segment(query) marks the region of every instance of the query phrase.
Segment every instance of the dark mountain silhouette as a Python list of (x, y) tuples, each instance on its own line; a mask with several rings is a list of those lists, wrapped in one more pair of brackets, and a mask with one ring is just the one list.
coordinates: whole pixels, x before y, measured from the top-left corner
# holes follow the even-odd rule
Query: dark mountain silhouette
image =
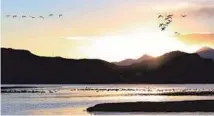
[(132, 64), (136, 62), (136, 60), (134, 59), (127, 59), (117, 62), (112, 62), (115, 64), (119, 66), (127, 66)]
[(2, 74), (1, 72), (2, 81), (1, 79), (2, 84), (94, 84), (135, 83), (175, 83), (214, 83), (214, 61), (209, 59), (205, 59), (201, 58), (198, 54), (190, 54), (178, 51), (171, 52), (159, 57), (137, 63), (133, 64), (129, 66), (118, 66), (112, 63), (107, 62), (102, 60), (94, 59), (84, 59), (78, 60), (70, 59), (66, 59), (59, 57), (42, 57), (34, 55), (28, 51), (11, 49), (1, 48), (2, 58)]
[[(214, 73), (211, 71), (214, 70), (214, 63), (212, 60), (206, 59), (201, 58), (198, 54), (190, 54), (178, 51), (174, 51), (174, 52), (167, 53), (155, 59), (146, 62), (142, 62), (137, 64), (132, 65), (132, 70), (131, 72), (129, 67), (128, 71), (129, 71), (128, 75), (134, 75), (136, 72), (136, 76), (132, 76), (134, 77), (132, 79), (136, 80), (134, 78), (138, 79), (139, 83), (143, 82), (144, 83), (213, 83), (214, 81)], [(140, 77), (145, 77), (142, 79), (138, 78)]]
[(137, 63), (144, 61), (146, 61), (151, 59), (154, 57), (147, 55), (143, 55), (143, 56), (137, 59), (126, 59), (119, 62), (114, 62), (114, 64), (121, 66), (127, 66)]
[(28, 51), (20, 50), (6, 49), (2, 48), (1, 50), (2, 56), (2, 83), (15, 83), (13, 84), (18, 83), (22, 84), (27, 83), (32, 84), (37, 83), (35, 84), (60, 83), (89, 83), (100, 82), (105, 83), (103, 82), (109, 83), (113, 82), (116, 80), (111, 80), (113, 76), (113, 71), (117, 68), (116, 65), (101, 60), (93, 59), (89, 59), (91, 60), (86, 59), (76, 60), (70, 59), (66, 59), (59, 57), (42, 57), (36, 56), (32, 54)]
[(200, 49), (196, 52), (203, 58), (212, 59), (214, 60), (214, 49), (208, 47), (204, 47)]

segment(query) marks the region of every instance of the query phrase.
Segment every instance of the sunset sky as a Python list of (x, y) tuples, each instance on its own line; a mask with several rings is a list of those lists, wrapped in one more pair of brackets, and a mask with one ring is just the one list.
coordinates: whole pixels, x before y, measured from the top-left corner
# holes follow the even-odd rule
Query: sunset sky
[[(187, 52), (193, 52), (203, 46), (208, 46), (214, 48), (214, 0), (1, 0), (2, 9), (1, 14), (2, 14), (1, 19), (2, 25), (1, 46), (6, 47), (20, 49), (26, 49), (38, 55), (47, 56), (59, 56), (67, 58), (97, 58), (109, 61), (117, 61), (129, 58), (136, 58), (146, 54), (154, 56), (158, 56), (164, 53), (175, 50), (181, 50)], [(160, 20), (157, 18), (159, 14), (172, 14), (174, 15), (172, 24), (165, 31), (161, 31), (158, 27)], [(43, 15), (45, 19), (38, 18), (32, 19), (28, 17), (26, 18), (21, 18), (22, 15), (39, 17)], [(5, 17), (5, 15), (18, 15), (18, 18)], [(179, 37), (174, 36), (174, 31), (183, 34)], [(181, 17), (181, 14), (188, 14), (185, 18)], [(49, 17), (48, 14), (54, 14), (54, 17)], [(58, 14), (64, 14), (59, 19)]]

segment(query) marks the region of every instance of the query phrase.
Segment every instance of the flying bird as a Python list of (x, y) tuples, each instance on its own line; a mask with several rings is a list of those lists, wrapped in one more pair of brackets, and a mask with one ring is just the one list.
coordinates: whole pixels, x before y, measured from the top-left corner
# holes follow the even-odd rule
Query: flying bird
[(160, 26), (159, 27), (165, 26), (166, 25), (162, 23), (158, 25)]
[(172, 19), (173, 15), (171, 14), (168, 15), (164, 16), (163, 15), (159, 15), (158, 18), (164, 18), (164, 21), (163, 22), (159, 24), (159, 28), (161, 28), (161, 31), (167, 30), (166, 29), (172, 21)]
[(38, 17), (44, 19), (44, 17), (42, 16), (40, 16)]
[(166, 22), (166, 25), (168, 25), (172, 22)]
[(169, 20), (164, 24), (168, 25), (173, 21)]
[(159, 15), (158, 18), (163, 18), (163, 16), (161, 15)]
[(172, 17), (174, 15), (169, 15), (166, 17)]
[(168, 20), (170, 18), (166, 17), (165, 20)]
[(31, 16), (29, 17), (34, 18), (35, 18), (37, 17)]
[(13, 18), (19, 17), (17, 15), (13, 15)]
[(49, 14), (49, 16), (53, 16), (53, 14)]
[(62, 14), (59, 14), (59, 17), (62, 17)]
[(168, 22), (172, 22), (172, 20), (168, 20)]
[(163, 31), (167, 28), (165, 27), (163, 27), (162, 26), (161, 31)]
[(179, 32), (175, 32), (175, 35), (180, 35), (180, 33)]
[(172, 17), (166, 17), (165, 20), (172, 20)]
[(182, 17), (186, 17), (188, 15), (185, 15), (181, 14)]

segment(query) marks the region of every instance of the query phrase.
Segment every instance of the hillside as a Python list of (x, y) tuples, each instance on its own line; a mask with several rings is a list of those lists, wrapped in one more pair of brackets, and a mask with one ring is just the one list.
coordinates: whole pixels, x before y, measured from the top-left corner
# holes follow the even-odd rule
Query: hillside
[(204, 47), (200, 49), (196, 52), (203, 58), (209, 59), (213, 59), (214, 61), (214, 49), (208, 47)]
[(2, 58), (2, 71), (1, 75), (2, 79), (2, 84), (98, 84), (121, 83), (214, 83), (214, 61), (209, 59), (205, 59), (201, 58), (198, 54), (190, 54), (178, 51), (171, 52), (159, 57), (145, 61), (140, 62), (129, 66), (118, 66), (112, 63), (107, 62), (102, 60), (94, 59), (84, 59), (78, 60), (70, 59), (66, 59), (58, 57), (43, 57), (37, 56), (29, 52), (30, 51), (1, 48)]

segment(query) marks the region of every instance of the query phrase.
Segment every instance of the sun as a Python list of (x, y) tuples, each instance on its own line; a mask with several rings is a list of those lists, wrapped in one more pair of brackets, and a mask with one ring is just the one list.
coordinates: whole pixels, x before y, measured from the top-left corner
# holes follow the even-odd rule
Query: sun
[[(86, 47), (86, 46), (82, 47), (81, 50), (84, 54), (87, 54), (87, 57), (92, 58), (98, 58), (106, 60), (111, 62), (114, 61), (118, 61), (123, 60), (128, 58), (132, 58), (135, 59), (140, 57), (145, 54), (147, 54), (156, 57), (161, 55), (167, 52), (178, 50), (180, 50), (188, 52), (193, 52), (197, 49), (195, 48), (191, 48), (191, 46), (185, 44), (180, 41), (168, 31), (163, 32), (159, 30), (150, 30), (147, 28), (138, 28), (136, 29), (126, 33), (122, 33), (115, 35), (91, 37), (90, 38), (84, 37), (85, 39), (90, 40), (91, 40), (91, 45)], [(74, 38), (77, 40), (79, 39)]]

